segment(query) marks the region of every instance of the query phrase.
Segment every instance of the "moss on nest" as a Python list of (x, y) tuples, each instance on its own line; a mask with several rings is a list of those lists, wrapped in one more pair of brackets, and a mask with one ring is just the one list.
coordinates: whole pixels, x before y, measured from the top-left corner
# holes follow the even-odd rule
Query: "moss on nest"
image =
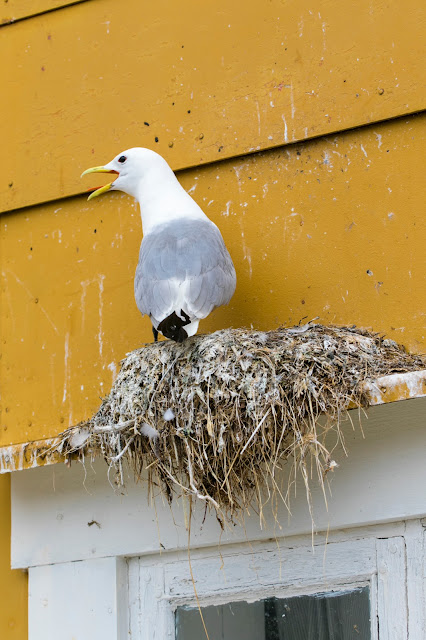
[(196, 496), (213, 506), (222, 520), (253, 504), (261, 510), (266, 491), (275, 491), (286, 501), (286, 493), (277, 485), (276, 472), (290, 456), (304, 477), (308, 492), (308, 467), (314, 459), (320, 481), (335, 464), (324, 443), (325, 433), (334, 428), (339, 439), (341, 420), (349, 406), (368, 406), (368, 401), (363, 392), (363, 382), (388, 374), (422, 369), (426, 363), (421, 357), (407, 354), (404, 348), (377, 334), (355, 328), (309, 324), (301, 327), (283, 328), (268, 332), (230, 329), (193, 337), (181, 344), (168, 341), (145, 346), (128, 354), (110, 393), (90, 420), (68, 430), (63, 435), (63, 452), (71, 457), (101, 455), (116, 472), (117, 483), (123, 483), (123, 461), (127, 461), (138, 478), (144, 467), (149, 469), (149, 481), (160, 486), (170, 499), (174, 491)]

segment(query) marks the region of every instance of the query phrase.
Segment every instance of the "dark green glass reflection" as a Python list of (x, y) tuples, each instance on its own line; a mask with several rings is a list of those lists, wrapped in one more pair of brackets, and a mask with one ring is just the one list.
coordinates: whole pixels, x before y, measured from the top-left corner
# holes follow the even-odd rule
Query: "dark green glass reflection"
[[(369, 591), (368, 586), (350, 591), (322, 593), (308, 596), (301, 596), (283, 599), (274, 597), (251, 603), (243, 602), (232, 602), (225, 605), (203, 607), (202, 611), (209, 635), (211, 640), (371, 640)], [(191, 607), (179, 607), (176, 612), (176, 640), (204, 640), (205, 636), (198, 609)]]

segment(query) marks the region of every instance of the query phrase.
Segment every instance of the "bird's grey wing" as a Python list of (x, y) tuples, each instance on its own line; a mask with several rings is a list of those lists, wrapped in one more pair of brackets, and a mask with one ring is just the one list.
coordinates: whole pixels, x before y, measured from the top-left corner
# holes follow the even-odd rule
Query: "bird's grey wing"
[(135, 281), (135, 297), (139, 310), (144, 314), (149, 314), (154, 321), (159, 322), (174, 311), (179, 314), (182, 309), (192, 320), (204, 318), (217, 306), (228, 303), (234, 293), (236, 282), (235, 270), (232, 261), (217, 227), (209, 221), (180, 220), (165, 225), (144, 237), (141, 246)]

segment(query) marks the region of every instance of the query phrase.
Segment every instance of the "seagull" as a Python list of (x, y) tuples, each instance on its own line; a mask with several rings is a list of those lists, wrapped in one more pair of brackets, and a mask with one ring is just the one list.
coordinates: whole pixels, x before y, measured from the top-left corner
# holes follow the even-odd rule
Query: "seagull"
[(152, 324), (154, 340), (158, 341), (158, 333), (177, 342), (182, 342), (187, 338), (196, 334), (200, 320), (206, 318), (216, 307), (227, 304), (233, 296), (236, 285), (236, 275), (234, 266), (219, 229), (206, 215), (179, 183), (174, 173), (162, 156), (147, 148), (133, 148), (119, 154), (108, 164), (87, 169), (82, 176), (93, 173), (109, 173), (118, 175), (114, 181), (99, 188), (90, 194), (88, 201), (110, 190), (117, 190), (127, 193), (139, 202), (142, 221), (143, 235), (136, 272), (134, 286), (136, 304), (142, 315), (148, 315)]

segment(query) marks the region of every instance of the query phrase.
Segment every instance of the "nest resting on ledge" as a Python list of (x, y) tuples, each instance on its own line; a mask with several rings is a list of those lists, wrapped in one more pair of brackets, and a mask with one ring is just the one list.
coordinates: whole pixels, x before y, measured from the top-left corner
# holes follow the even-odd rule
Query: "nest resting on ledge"
[(123, 484), (123, 463), (125, 459), (137, 478), (148, 468), (148, 482), (160, 487), (170, 500), (173, 492), (196, 496), (215, 508), (221, 521), (231, 517), (250, 505), (256, 506), (261, 512), (263, 504), (275, 493), (286, 502), (288, 489), (279, 486), (277, 472), (289, 457), (303, 476), (308, 494), (312, 461), (322, 484), (326, 473), (336, 465), (325, 443), (325, 436), (332, 428), (335, 432), (334, 447), (340, 441), (340, 423), (349, 406), (368, 406), (362, 383), (387, 374), (423, 369), (426, 363), (422, 357), (408, 354), (403, 347), (375, 333), (354, 328), (308, 324), (300, 327), (282, 328), (268, 332), (237, 329), (222, 330), (212, 334), (195, 336), (180, 344), (168, 341), (147, 345), (128, 354), (110, 393), (92, 418), (62, 433), (61, 452), (70, 457), (102, 455), (115, 473), (116, 483)]

